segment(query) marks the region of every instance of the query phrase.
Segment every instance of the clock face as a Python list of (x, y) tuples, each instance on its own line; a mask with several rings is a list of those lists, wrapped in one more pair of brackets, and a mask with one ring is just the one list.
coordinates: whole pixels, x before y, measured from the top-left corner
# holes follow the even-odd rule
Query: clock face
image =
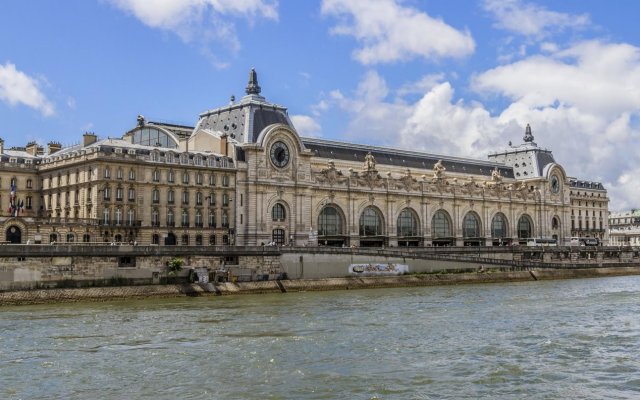
[(276, 167), (281, 168), (285, 167), (289, 163), (290, 157), (289, 150), (287, 146), (284, 142), (279, 141), (274, 143), (271, 147), (270, 153), (270, 157), (272, 162)]
[(558, 178), (556, 175), (552, 175), (551, 178), (551, 189), (553, 193), (558, 193), (560, 189), (560, 183)]

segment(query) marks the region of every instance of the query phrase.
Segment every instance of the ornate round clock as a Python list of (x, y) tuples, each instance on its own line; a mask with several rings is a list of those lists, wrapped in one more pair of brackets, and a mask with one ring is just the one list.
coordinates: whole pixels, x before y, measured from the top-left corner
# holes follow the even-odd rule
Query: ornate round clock
[(551, 182), (551, 191), (554, 193), (558, 193), (560, 189), (560, 183), (558, 178), (556, 175), (552, 175), (550, 180)]
[(271, 160), (274, 165), (279, 168), (283, 168), (289, 163), (290, 157), (289, 148), (285, 143), (281, 141), (277, 141), (271, 146), (270, 155)]

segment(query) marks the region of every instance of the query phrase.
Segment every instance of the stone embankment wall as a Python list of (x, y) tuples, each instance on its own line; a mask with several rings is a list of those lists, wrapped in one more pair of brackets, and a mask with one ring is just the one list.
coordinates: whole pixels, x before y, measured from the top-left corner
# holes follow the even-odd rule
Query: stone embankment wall
[(0, 305), (18, 305), (63, 302), (101, 301), (124, 299), (227, 295), (317, 291), (429, 286), (460, 284), (473, 284), (528, 281), (634, 275), (640, 275), (640, 267), (617, 267), (574, 269), (540, 270), (503, 272), (489, 271), (481, 273), (451, 273), (395, 276), (387, 277), (354, 277), (319, 279), (283, 280), (274, 281), (226, 283), (214, 284), (156, 285), (96, 288), (29, 290), (0, 292)]

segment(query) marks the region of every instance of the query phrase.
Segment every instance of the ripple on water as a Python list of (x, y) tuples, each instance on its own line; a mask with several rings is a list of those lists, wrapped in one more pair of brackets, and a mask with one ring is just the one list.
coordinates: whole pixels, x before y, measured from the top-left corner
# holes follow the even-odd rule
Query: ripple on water
[(640, 362), (636, 360), (640, 350), (640, 276), (619, 278), (488, 285), (474, 285), (337, 292), (290, 293), (278, 295), (146, 300), (94, 304), (86, 303), (32, 307), (7, 307), (0, 320), (0, 398), (138, 399), (205, 398), (263, 399), (268, 398), (319, 399), (351, 398), (366, 399), (585, 398), (640, 398)]

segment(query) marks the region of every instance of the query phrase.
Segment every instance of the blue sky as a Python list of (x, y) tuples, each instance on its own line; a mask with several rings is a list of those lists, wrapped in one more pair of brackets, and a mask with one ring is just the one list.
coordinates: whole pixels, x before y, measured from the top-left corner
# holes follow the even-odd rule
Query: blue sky
[(551, 149), (570, 176), (601, 181), (609, 191), (612, 211), (639, 206), (640, 187), (633, 178), (640, 176), (640, 152), (634, 151), (640, 132), (640, 45), (637, 25), (640, 3), (629, 1), (566, 0), (562, 2), (511, 0), (443, 1), (393, 0), (277, 0), (86, 0), (46, 1), (4, 0), (0, 5), (0, 135), (8, 146), (24, 146), (26, 141), (76, 143), (87, 130), (102, 136), (118, 137), (134, 126), (138, 113), (150, 119), (194, 125), (200, 112), (228, 103), (230, 95), (242, 97), (250, 67), (256, 67), (265, 98), (287, 107), (299, 132), (304, 135), (478, 158), (521, 141), (526, 123), (530, 123), (538, 145)]

